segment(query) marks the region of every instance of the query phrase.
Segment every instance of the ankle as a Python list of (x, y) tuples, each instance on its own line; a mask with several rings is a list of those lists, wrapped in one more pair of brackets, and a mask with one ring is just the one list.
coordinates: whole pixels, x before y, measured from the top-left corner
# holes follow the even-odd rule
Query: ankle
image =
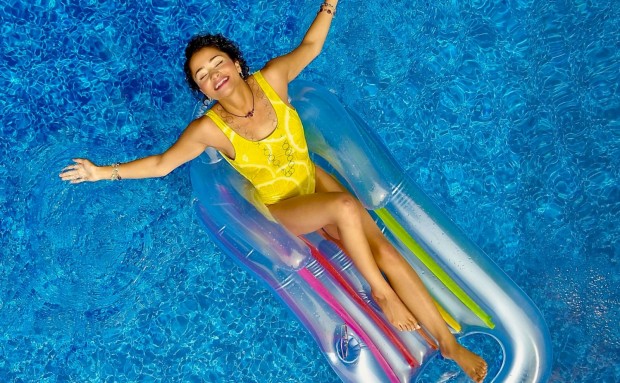
[(397, 296), (392, 290), (388, 289), (371, 289), (371, 293), (373, 297), (375, 300), (384, 301)]
[(462, 346), (453, 338), (449, 340), (438, 340), (438, 345), (441, 355), (445, 358), (449, 359), (453, 359), (459, 350)]

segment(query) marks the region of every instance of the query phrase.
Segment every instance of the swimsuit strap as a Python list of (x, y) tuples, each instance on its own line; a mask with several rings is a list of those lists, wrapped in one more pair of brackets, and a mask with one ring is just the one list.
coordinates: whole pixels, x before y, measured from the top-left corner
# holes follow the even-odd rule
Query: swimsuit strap
[(258, 71), (253, 74), (254, 78), (273, 106), (275, 107), (276, 105), (283, 104), (285, 105), (282, 100), (277, 93), (271, 86), (264, 77), (260, 71)]

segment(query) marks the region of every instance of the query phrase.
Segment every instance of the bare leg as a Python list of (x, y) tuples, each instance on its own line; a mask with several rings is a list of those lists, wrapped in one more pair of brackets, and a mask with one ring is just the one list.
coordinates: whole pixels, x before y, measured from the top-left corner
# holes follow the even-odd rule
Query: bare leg
[(357, 200), (348, 193), (340, 192), (327, 192), (295, 197), (269, 206), (270, 213), (290, 231), (296, 235), (304, 234), (315, 231), (327, 226), (335, 227), (344, 246), (357, 268), (370, 285), (373, 294), (390, 322), (396, 327), (402, 330), (413, 330), (417, 324), (414, 317), (382, 275), (372, 253), (363, 229), (361, 212)]
[[(462, 347), (456, 340), (443, 320), (426, 288), (417, 274), (406, 261), (387, 240), (363, 206), (358, 201), (363, 228), (372, 253), (378, 266), (387, 277), (392, 287), (402, 301), (414, 316), (433, 336), (438, 341), (440, 350), (443, 356), (454, 360), (474, 381), (479, 382), (483, 381), (487, 372), (487, 363), (477, 355)], [(346, 191), (337, 181), (317, 166), (317, 192), (329, 191)], [(330, 235), (338, 236), (338, 234), (329, 225), (326, 229)]]

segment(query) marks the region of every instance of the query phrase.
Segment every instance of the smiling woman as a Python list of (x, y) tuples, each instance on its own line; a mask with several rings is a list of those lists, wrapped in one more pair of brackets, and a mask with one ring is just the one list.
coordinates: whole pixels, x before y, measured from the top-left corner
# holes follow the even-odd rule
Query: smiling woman
[(239, 51), (233, 43), (220, 36), (197, 35), (188, 45), (184, 69), (191, 88), (196, 88), (208, 98), (217, 101), (205, 115), (191, 122), (177, 141), (163, 154), (150, 156), (126, 163), (100, 167), (85, 159), (77, 159), (60, 174), (61, 179), (76, 183), (106, 179), (116, 180), (162, 176), (200, 155), (208, 146), (222, 153), (238, 172), (250, 181), (275, 220), (291, 232), (298, 235), (321, 231), (341, 242), (346, 252), (369, 285), (372, 296), (394, 328), (401, 331), (419, 331), (423, 325), (436, 341), (443, 356), (454, 361), (475, 381), (482, 381), (487, 373), (487, 364), (482, 358), (459, 344), (444, 321), (420, 278), (393, 245), (388, 241), (359, 201), (331, 176), (311, 161), (300, 117), (288, 101), (288, 86), (321, 52), (337, 7), (337, 0), (330, 0), (320, 4), (318, 12), (300, 44), (289, 53), (272, 59), (260, 70), (249, 77)]

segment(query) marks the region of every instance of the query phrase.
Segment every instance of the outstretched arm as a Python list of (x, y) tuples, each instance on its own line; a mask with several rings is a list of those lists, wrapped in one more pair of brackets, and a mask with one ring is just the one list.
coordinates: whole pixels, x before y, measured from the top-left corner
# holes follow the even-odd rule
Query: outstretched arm
[(273, 85), (287, 84), (297, 77), (301, 71), (315, 59), (321, 51), (325, 42), (331, 23), (336, 11), (338, 0), (326, 0), (320, 7), (316, 17), (306, 33), (300, 45), (288, 54), (275, 58), (268, 62), (262, 72)]
[(74, 159), (74, 163), (64, 168), (59, 176), (64, 181), (68, 181), (75, 184), (87, 181), (95, 181), (115, 179), (131, 179), (161, 177), (166, 175), (176, 168), (196, 157), (207, 147), (208, 137), (205, 119), (199, 119), (192, 122), (177, 141), (165, 153), (146, 157), (122, 164), (105, 166), (96, 166), (90, 160), (80, 158)]

